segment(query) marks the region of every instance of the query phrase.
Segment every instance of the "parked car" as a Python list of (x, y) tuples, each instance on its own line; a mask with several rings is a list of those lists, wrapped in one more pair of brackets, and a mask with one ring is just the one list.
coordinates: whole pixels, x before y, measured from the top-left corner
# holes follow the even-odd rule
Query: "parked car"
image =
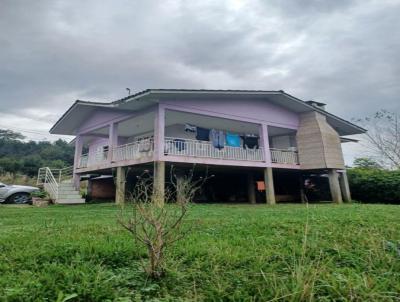
[(3, 183), (0, 182), (0, 203), (6, 203), (23, 204), (27, 204), (31, 203), (31, 198), (30, 193), (34, 192), (39, 190), (39, 188), (30, 186), (12, 185), (7, 185)]

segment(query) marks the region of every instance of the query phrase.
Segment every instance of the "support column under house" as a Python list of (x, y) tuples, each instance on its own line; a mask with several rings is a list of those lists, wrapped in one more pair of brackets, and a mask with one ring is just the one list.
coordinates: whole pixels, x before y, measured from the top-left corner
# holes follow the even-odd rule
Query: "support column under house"
[(153, 189), (153, 193), (156, 197), (156, 201), (160, 203), (160, 205), (164, 205), (165, 193), (165, 162), (163, 161), (155, 161), (154, 164), (154, 173), (153, 182), (154, 180)]
[(115, 183), (116, 187), (115, 202), (117, 204), (123, 204), (125, 201), (126, 181), (126, 167), (117, 167), (116, 175), (116, 179)]
[(249, 172), (247, 176), (248, 195), (248, 202), (252, 204), (255, 204), (256, 202), (256, 194), (255, 187), (254, 176), (252, 172)]
[(328, 171), (329, 185), (332, 198), (332, 201), (336, 203), (342, 203), (343, 200), (342, 199), (341, 191), (339, 183), (339, 176), (338, 172), (334, 169), (331, 169)]
[(273, 172), (271, 167), (267, 167), (264, 171), (264, 177), (266, 193), (266, 200), (267, 204), (272, 205), (276, 204), (275, 192), (274, 187)]
[(347, 173), (346, 171), (342, 171), (344, 172), (340, 173), (339, 181), (343, 199), (343, 201), (348, 202), (352, 201), (351, 200), (351, 194), (350, 192), (348, 180)]

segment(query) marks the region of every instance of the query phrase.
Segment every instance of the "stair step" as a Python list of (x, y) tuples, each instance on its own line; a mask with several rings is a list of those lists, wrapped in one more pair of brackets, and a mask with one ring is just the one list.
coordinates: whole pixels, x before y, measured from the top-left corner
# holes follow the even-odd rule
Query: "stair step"
[(85, 203), (85, 199), (80, 198), (68, 199), (60, 198), (55, 201), (56, 204), (81, 204)]
[(59, 188), (58, 192), (62, 194), (73, 194), (75, 193), (80, 194), (80, 192), (76, 190), (72, 189), (64, 189), (66, 188), (61, 189)]
[(67, 199), (82, 198), (80, 194), (58, 194), (58, 198)]
[(61, 184), (63, 183), (59, 184), (59, 188), (71, 188), (75, 189), (75, 187), (71, 184)]

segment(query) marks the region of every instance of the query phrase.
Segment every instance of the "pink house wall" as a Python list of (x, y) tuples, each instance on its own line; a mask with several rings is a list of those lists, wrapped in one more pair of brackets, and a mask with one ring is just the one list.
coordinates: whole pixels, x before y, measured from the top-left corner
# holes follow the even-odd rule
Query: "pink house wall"
[(298, 114), (290, 111), (282, 107), (272, 104), (265, 100), (218, 100), (218, 101), (203, 99), (205, 100), (178, 100), (160, 101), (161, 106), (167, 109), (178, 110), (202, 114), (211, 115), (256, 123), (264, 123), (273, 126), (295, 129), (297, 129), (299, 124), (299, 118)]
[(77, 134), (79, 134), (91, 131), (95, 129), (102, 128), (102, 127), (110, 124), (110, 123), (119, 121), (130, 117), (133, 115), (132, 112), (128, 112), (118, 111), (107, 109), (97, 109), (90, 117), (90, 118), (83, 123), (80, 127)]

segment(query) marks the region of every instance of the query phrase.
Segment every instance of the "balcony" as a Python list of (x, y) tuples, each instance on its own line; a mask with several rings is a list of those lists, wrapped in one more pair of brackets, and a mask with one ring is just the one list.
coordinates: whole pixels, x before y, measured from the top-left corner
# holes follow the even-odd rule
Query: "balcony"
[(237, 147), (225, 146), (221, 149), (218, 149), (213, 146), (211, 142), (177, 138), (167, 137), (165, 140), (165, 155), (172, 155), (192, 157), (197, 157), (217, 159), (233, 160), (244, 161), (253, 161), (264, 162), (264, 152), (262, 148), (256, 149), (245, 149), (241, 147)]
[[(119, 162), (139, 160), (145, 159), (152, 160), (153, 156), (154, 148), (154, 142), (152, 136), (151, 138), (145, 139), (131, 143), (125, 144), (115, 147), (112, 151), (112, 162)], [(108, 151), (99, 151), (101, 152), (90, 153), (82, 155), (79, 162), (78, 168), (87, 168), (100, 165), (106, 165), (108, 162)]]
[[(211, 142), (170, 137), (165, 137), (164, 152), (167, 161), (169, 156), (178, 156), (198, 158), (205, 158), (223, 160), (257, 162), (265, 162), (264, 148), (252, 149), (246, 149), (242, 147), (238, 147), (226, 146), (222, 149), (218, 149), (213, 146)], [(154, 152), (154, 141), (152, 137), (146, 139), (118, 146), (112, 150), (112, 163), (129, 162), (152, 161)], [(109, 162), (108, 155), (108, 151), (85, 154), (80, 157), (79, 168), (87, 168), (99, 166), (107, 166)], [(293, 150), (270, 149), (272, 163), (279, 164), (298, 165), (299, 161), (297, 152)]]

